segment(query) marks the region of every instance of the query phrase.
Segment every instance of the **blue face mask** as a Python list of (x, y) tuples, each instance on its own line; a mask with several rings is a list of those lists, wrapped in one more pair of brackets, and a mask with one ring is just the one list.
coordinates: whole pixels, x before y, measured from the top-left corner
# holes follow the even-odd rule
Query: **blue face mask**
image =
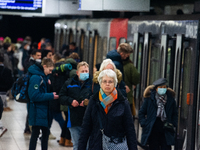
[(160, 95), (165, 95), (167, 90), (167, 88), (158, 88), (157, 94), (158, 93)]
[(80, 73), (80, 75), (79, 79), (83, 81), (87, 80), (89, 77), (89, 73)]

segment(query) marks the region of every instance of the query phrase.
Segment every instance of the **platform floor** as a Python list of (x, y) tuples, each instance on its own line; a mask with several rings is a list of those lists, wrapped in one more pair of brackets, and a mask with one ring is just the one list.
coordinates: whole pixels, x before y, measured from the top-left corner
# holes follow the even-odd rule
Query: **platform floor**
[[(12, 100), (8, 102), (8, 106), (14, 110), (7, 112), (4, 111), (3, 113), (2, 120), (3, 124), (8, 130), (0, 139), (0, 150), (28, 150), (30, 138), (31, 135), (29, 134), (25, 134), (23, 133), (25, 125), (26, 114), (27, 114), (26, 108), (26, 104), (18, 103)], [(57, 139), (58, 141), (60, 137), (61, 130), (57, 122), (53, 121), (53, 124), (51, 130), (52, 134), (58, 138), (55, 140), (49, 140), (48, 146), (48, 150), (71, 150), (74, 148), (69, 148), (62, 146), (61, 146), (57, 143)], [(37, 150), (41, 150), (41, 143), (38, 139), (37, 146)]]

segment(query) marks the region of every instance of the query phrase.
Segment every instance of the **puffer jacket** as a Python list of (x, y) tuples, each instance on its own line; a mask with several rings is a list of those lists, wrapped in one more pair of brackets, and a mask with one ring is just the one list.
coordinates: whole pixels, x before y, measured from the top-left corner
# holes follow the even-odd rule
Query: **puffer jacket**
[[(118, 82), (117, 89), (119, 89), (121, 93), (122, 93), (124, 97), (127, 97), (125, 85), (124, 81), (122, 79), (122, 72), (121, 74), (120, 70), (117, 69), (116, 75), (117, 75)], [(93, 89), (92, 90), (93, 94), (97, 93), (98, 91), (99, 93), (100, 87), (98, 80), (98, 77), (100, 73), (100, 71), (96, 71), (94, 74), (93, 79)]]
[[(154, 87), (154, 85), (151, 85), (146, 88), (144, 92), (144, 102), (140, 110), (139, 111), (139, 121), (141, 125), (142, 129), (142, 135), (141, 144), (145, 146), (151, 133), (151, 131), (153, 127), (157, 117), (156, 118), (157, 112), (157, 105), (155, 97), (156, 91)], [(175, 93), (172, 89), (168, 88), (167, 91), (167, 102), (165, 105), (165, 110), (167, 118), (167, 122), (168, 122), (174, 125), (175, 128), (177, 125), (178, 118), (178, 114), (176, 106), (176, 103), (174, 99)], [(167, 144), (168, 145), (174, 145), (175, 141), (175, 133), (170, 132), (166, 130), (164, 131)]]
[(85, 99), (89, 99), (92, 93), (92, 79), (90, 78), (85, 81), (82, 84), (79, 80), (78, 76), (77, 75), (73, 78), (71, 78), (67, 80), (61, 89), (59, 95), (59, 97), (61, 105), (65, 105), (69, 106), (68, 113), (69, 111), (70, 116), (68, 119), (68, 124), (71, 124), (71, 127), (80, 126), (81, 126), (82, 122), (86, 107), (79, 106), (77, 107), (73, 107), (71, 104), (73, 100), (77, 100), (79, 103), (79, 104)]
[(44, 73), (43, 67), (38, 63), (35, 64), (29, 67), (28, 72), (32, 74), (32, 75), (29, 81), (28, 92), (28, 96), (29, 94), (30, 101), (28, 104), (29, 121), (29, 125), (34, 126), (42, 126), (49, 127), (49, 101), (53, 100), (54, 98), (54, 97), (53, 93), (48, 93), (48, 92), (50, 89), (48, 83), (48, 75), (47, 77)]
[(103, 108), (100, 103), (99, 97), (99, 93), (97, 93), (90, 98), (88, 107), (87, 108), (83, 121), (82, 128), (79, 140), (78, 149), (79, 150), (84, 150), (86, 149), (88, 138), (89, 140), (89, 150), (102, 150), (102, 134), (100, 130), (100, 125), (99, 121), (98, 116), (100, 116), (104, 130), (105, 135), (109, 137), (113, 136), (116, 138), (118, 138), (126, 136), (128, 146), (129, 150), (137, 150), (137, 142), (136, 137), (133, 120), (130, 108), (129, 103), (117, 89), (118, 93), (118, 97), (113, 103), (107, 114), (105, 112)]

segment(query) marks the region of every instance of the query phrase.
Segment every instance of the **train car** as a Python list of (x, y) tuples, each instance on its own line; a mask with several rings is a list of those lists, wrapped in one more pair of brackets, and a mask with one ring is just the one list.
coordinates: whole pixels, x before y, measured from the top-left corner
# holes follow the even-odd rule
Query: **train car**
[[(187, 150), (200, 149), (199, 128), (199, 88), (200, 86), (199, 77), (199, 20), (200, 16), (191, 15), (187, 16), (169, 16), (139, 17), (135, 17), (129, 20), (128, 25), (128, 42), (134, 47), (134, 52), (132, 59), (141, 76), (141, 81), (135, 91), (135, 98), (137, 114), (143, 102), (143, 92), (145, 88), (158, 78), (163, 77), (167, 78), (170, 87), (174, 89), (176, 93), (175, 99), (178, 107), (178, 125), (176, 133), (176, 142), (175, 149), (182, 149)], [(136, 119), (136, 128), (138, 140), (140, 140), (141, 130), (139, 124)]]
[(79, 20), (58, 20), (55, 24), (55, 46), (56, 52), (59, 52), (62, 47), (63, 43), (64, 44), (68, 45), (71, 41), (75, 42), (79, 49), (79, 54), (81, 58), (81, 60), (87, 61), (91, 67), (90, 66), (90, 70), (91, 74), (93, 71), (93, 67), (97, 64), (101, 63), (103, 59), (105, 59), (108, 51), (112, 50), (117, 48), (119, 43), (122, 43), (126, 41), (127, 37), (128, 19), (81, 19)]
[[(143, 92), (145, 88), (153, 83), (153, 81), (161, 77), (167, 78), (169, 87), (173, 88), (176, 93), (175, 99), (177, 103), (178, 113), (178, 126), (176, 130), (176, 142), (175, 149), (194, 150), (200, 149), (200, 98), (200, 74), (199, 41), (199, 25), (200, 15), (183, 15), (179, 16), (140, 16), (129, 19), (91, 19), (69, 20), (58, 20), (55, 24), (55, 46), (58, 51), (61, 47), (63, 43), (68, 44), (73, 41), (77, 43), (81, 59), (87, 61), (90, 66), (90, 74), (96, 63), (101, 63), (106, 56), (107, 52), (117, 48), (120, 43), (127, 42), (133, 47), (134, 51), (130, 58), (134, 63), (140, 73), (141, 77), (140, 84), (137, 85), (134, 93), (137, 115), (143, 101)], [(141, 139), (141, 131), (142, 131), (136, 116), (135, 124), (138, 141)]]

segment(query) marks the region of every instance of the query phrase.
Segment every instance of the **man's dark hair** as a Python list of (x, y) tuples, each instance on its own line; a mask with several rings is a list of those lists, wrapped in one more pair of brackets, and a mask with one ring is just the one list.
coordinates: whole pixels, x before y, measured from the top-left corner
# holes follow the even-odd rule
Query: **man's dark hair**
[(55, 53), (53, 57), (54, 57), (54, 59), (56, 62), (62, 58), (60, 54), (59, 53)]
[(38, 49), (38, 45), (35, 41), (32, 45), (33, 49), (37, 50)]
[(10, 48), (11, 44), (9, 43), (4, 43), (3, 46), (4, 50), (7, 50), (9, 46)]
[(0, 62), (3, 63), (4, 61), (4, 54), (2, 53), (0, 53)]
[(72, 42), (68, 45), (71, 45), (76, 46), (76, 43), (74, 42)]
[(38, 52), (42, 53), (41, 50), (33, 50), (31, 54), (32, 55), (36, 55), (37, 51)]

